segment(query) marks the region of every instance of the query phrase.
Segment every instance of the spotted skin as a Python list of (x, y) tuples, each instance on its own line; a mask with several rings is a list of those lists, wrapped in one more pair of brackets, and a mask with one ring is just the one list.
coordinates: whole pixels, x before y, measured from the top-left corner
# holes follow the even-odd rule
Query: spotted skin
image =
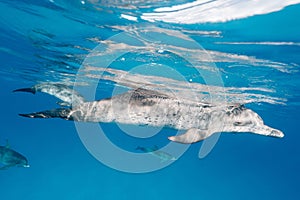
[(57, 117), (69, 120), (88, 122), (103, 122), (107, 123), (114, 122), (137, 125), (146, 125), (156, 127), (168, 127), (179, 130), (186, 130), (185, 134), (169, 137), (170, 140), (181, 143), (192, 143), (200, 141), (218, 132), (247, 132), (269, 136), (278, 137), (284, 137), (283, 133), (279, 130), (264, 125), (263, 121), (258, 114), (242, 105), (214, 105), (183, 100), (154, 91), (138, 88), (140, 89), (131, 90), (122, 94), (98, 101), (88, 102), (82, 102), (75, 105), (71, 108), (62, 108), (46, 111), (21, 115), (25, 117), (38, 118), (53, 118)]

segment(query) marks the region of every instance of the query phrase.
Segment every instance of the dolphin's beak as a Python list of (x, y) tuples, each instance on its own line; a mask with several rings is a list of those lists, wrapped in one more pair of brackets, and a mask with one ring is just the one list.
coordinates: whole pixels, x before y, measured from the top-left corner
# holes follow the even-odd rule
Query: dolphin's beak
[(271, 130), (270, 136), (279, 137), (280, 138), (284, 137), (284, 133), (281, 131), (276, 129), (272, 129), (274, 130)]
[(28, 163), (27, 165), (23, 165), (24, 168), (29, 168), (30, 166)]
[(262, 125), (264, 126), (257, 130), (252, 131), (255, 133), (268, 136), (276, 137), (280, 138), (284, 137), (284, 133), (281, 131), (270, 127), (265, 125)]

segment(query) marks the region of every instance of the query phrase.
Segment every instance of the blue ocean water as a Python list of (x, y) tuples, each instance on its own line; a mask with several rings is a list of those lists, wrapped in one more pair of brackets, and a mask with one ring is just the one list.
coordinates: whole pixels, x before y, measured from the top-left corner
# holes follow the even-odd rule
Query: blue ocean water
[[(300, 155), (298, 130), (300, 103), (299, 55), (300, 51), (300, 6), (297, 1), (286, 1), (293, 3), (280, 5), (261, 4), (257, 5), (239, 5), (238, 1), (211, 1), (218, 3), (204, 2), (191, 6), (192, 1), (177, 0), (173, 1), (104, 1), (52, 0), (48, 1), (18, 0), (12, 1), (4, 0), (0, 1), (0, 51), (1, 65), (0, 72), (1, 124), (0, 145), (4, 145), (7, 138), (11, 147), (27, 157), (31, 168), (20, 168), (16, 167), (0, 171), (0, 199), (24, 199), (191, 199), (299, 199)], [(92, 58), (95, 48), (105, 46), (109, 51), (116, 52), (124, 44), (129, 51), (111, 62), (110, 70), (96, 90), (96, 99), (110, 97), (116, 88), (145, 86), (155, 88), (167, 87), (179, 92), (184, 91), (184, 85), (180, 85), (182, 78), (195, 85), (196, 91), (200, 90), (199, 84), (205, 84), (206, 77), (200, 77), (195, 68), (203, 74), (213, 66), (217, 67), (229, 103), (244, 103), (260, 115), (266, 124), (284, 132), (285, 138), (275, 138), (245, 133), (238, 134), (223, 133), (211, 152), (203, 159), (198, 159), (198, 152), (202, 142), (191, 145), (180, 158), (165, 168), (147, 173), (127, 173), (108, 167), (93, 157), (83, 144), (73, 122), (59, 119), (35, 119), (23, 118), (17, 114), (56, 108), (58, 100), (46, 94), (40, 93), (34, 95), (23, 93), (11, 93), (15, 89), (27, 87), (44, 82), (59, 82), (72, 86), (78, 79), (78, 72), (88, 58)], [(177, 133), (173, 130), (164, 129), (152, 138), (135, 138), (123, 132), (115, 123), (102, 125), (110, 140), (123, 149), (134, 152), (137, 146), (164, 146), (169, 142), (166, 137)], [(87, 87), (96, 81), (102, 66), (84, 70), (82, 82), (76, 82), (81, 87)], [(185, 43), (189, 38), (199, 44), (206, 51), (191, 48)], [(181, 53), (193, 54), (192, 59), (201, 60), (200, 66), (195, 66)], [(140, 38), (147, 38), (143, 48), (137, 44)], [(178, 7), (171, 9), (175, 5), (186, 5), (186, 8)], [(183, 10), (188, 10), (189, 15), (181, 15)], [(156, 47), (165, 49), (155, 54)], [(106, 152), (111, 158), (117, 155)], [(176, 72), (179, 76), (172, 75), (171, 70)], [(174, 15), (163, 18), (158, 16), (158, 12), (161, 16)], [(127, 32), (134, 34), (127, 38)], [(128, 78), (121, 79), (128, 72)], [(195, 15), (199, 12), (207, 15)], [(170, 46), (173, 50), (167, 51)], [(178, 81), (173, 83), (170, 79)], [(149, 26), (151, 31), (147, 32)]]

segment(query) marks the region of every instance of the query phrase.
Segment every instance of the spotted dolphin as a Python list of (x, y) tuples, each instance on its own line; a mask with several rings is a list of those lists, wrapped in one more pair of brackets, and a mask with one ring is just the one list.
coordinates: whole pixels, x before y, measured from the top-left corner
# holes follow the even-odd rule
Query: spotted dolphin
[(14, 150), (10, 148), (8, 142), (7, 142), (6, 146), (0, 146), (0, 163), (4, 166), (0, 167), (0, 170), (4, 170), (15, 166), (21, 167), (25, 167), (25, 168), (29, 167), (28, 160), (22, 155)]
[(159, 150), (158, 146), (155, 145), (154, 147), (143, 147), (139, 146), (135, 149), (138, 150), (139, 150), (145, 153), (148, 153), (160, 159), (162, 163), (163, 162), (170, 161), (178, 160), (175, 157), (168, 153), (164, 151)]
[[(61, 118), (66, 120), (70, 120), (86, 122), (116, 122), (126, 124), (141, 125), (145, 125), (157, 127), (168, 127), (186, 132), (184, 134), (168, 137), (171, 141), (190, 144), (206, 139), (215, 133), (224, 132), (231, 132), (240, 133), (245, 132), (282, 138), (285, 135), (279, 130), (270, 127), (265, 125), (261, 117), (251, 109), (247, 108), (243, 105), (236, 104), (232, 105), (212, 105), (208, 103), (203, 103), (183, 100), (155, 91), (137, 88), (115, 96), (97, 101), (88, 102), (83, 101), (69, 108), (61, 108), (26, 114), (19, 114), (22, 116), (32, 118)], [(55, 96), (64, 101), (62, 94), (68, 96), (75, 94), (70, 88), (63, 93)], [(49, 88), (53, 87), (55, 88), (61, 86), (56, 84), (54, 85), (48, 84), (41, 86)], [(39, 90), (43, 91), (43, 87)], [(66, 86), (61, 87), (66, 88)]]

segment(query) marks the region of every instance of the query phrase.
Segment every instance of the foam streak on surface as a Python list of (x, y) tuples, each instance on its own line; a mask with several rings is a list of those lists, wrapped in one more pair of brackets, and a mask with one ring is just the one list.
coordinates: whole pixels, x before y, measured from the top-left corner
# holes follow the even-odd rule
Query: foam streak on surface
[(300, 3), (300, 0), (291, 0), (279, 1), (267, 0), (263, 1), (251, 0), (217, 0), (211, 1), (203, 0), (199, 0), (191, 3), (183, 4), (175, 6), (158, 8), (154, 12), (150, 13), (144, 13), (141, 18), (145, 20), (152, 21), (162, 21), (172, 23), (193, 24), (197, 23), (218, 22), (224, 22), (244, 18), (251, 16), (265, 14), (281, 10), (287, 6), (295, 4)]

